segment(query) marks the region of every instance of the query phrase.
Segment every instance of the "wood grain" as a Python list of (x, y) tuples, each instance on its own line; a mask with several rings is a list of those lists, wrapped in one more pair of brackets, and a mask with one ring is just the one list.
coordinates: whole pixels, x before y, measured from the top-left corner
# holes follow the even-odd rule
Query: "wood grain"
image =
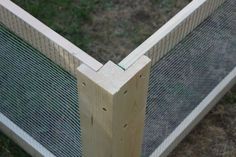
[(84, 65), (81, 65), (78, 69), (78, 73), (77, 80), (78, 78), (79, 98), (81, 123), (83, 150), (83, 155), (86, 157), (96, 156), (97, 157), (136, 157), (141, 155), (141, 147), (143, 134), (147, 94), (150, 66), (150, 60), (144, 56), (139, 59), (135, 64), (125, 71), (112, 62), (108, 62), (100, 70), (96, 72)]

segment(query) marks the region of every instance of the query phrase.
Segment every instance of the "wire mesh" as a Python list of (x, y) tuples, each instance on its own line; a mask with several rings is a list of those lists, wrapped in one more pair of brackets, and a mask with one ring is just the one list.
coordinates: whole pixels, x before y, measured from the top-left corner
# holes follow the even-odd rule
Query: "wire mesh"
[[(190, 34), (167, 55), (152, 67), (147, 108), (143, 150), (143, 156), (149, 156), (181, 122), (236, 65), (236, 2), (233, 0), (228, 0), (222, 7)], [(36, 50), (9, 31), (5, 27), (0, 24), (0, 112), (6, 116), (51, 152), (59, 157), (74, 157), (81, 156), (80, 127), (79, 110), (76, 79), (68, 73), (63, 70)]]
[(216, 12), (192, 32), (165, 57), (152, 67), (150, 79), (149, 91), (146, 116), (143, 151), (143, 156), (149, 156), (174, 130), (212, 90), (236, 65), (236, 0), (229, 0), (219, 8)]
[(56, 65), (52, 61), (48, 59), (35, 49), (14, 35), (1, 25), (0, 26), (0, 104), (0, 112), (2, 113), (46, 148), (55, 155), (59, 157), (74, 157), (81, 156), (80, 129), (79, 111), (77, 91), (77, 84), (76, 79)]

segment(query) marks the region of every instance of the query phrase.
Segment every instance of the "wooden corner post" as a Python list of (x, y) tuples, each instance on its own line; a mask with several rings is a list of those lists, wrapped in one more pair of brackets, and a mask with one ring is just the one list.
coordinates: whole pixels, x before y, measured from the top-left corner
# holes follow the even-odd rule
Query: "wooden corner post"
[(150, 59), (145, 56), (140, 57), (133, 65), (126, 70), (124, 70), (112, 62), (110, 61), (97, 71), (92, 70), (87, 65), (82, 65), (77, 69), (78, 75), (77, 74), (79, 93), (79, 101), (81, 124), (83, 157), (139, 157), (141, 154), (141, 147), (142, 143), (147, 95), (149, 77), (150, 67)]

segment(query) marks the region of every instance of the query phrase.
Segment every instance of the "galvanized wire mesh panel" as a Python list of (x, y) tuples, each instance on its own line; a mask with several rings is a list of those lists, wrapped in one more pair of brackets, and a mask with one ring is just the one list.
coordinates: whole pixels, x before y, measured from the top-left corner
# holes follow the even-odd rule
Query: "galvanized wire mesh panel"
[[(158, 42), (158, 43), (151, 48), (146, 54), (148, 56), (152, 59), (152, 65), (159, 61), (159, 60), (183, 39), (195, 28), (211, 14), (216, 8), (222, 4), (225, 0), (207, 0), (201, 4), (196, 10), (191, 10), (194, 12), (191, 14), (178, 25)], [(196, 1), (194, 1), (198, 3), (200, 2)]]
[(203, 21), (226, 0), (193, 0), (190, 4), (183, 9), (175, 16), (156, 32), (133, 51), (125, 58), (118, 64), (125, 69), (126, 69), (132, 65), (137, 59), (143, 55), (146, 55), (150, 57), (152, 61), (152, 66), (157, 62), (167, 53), (173, 48), (181, 41), (194, 29)]
[[(153, 66), (151, 76), (148, 100), (143, 150), (143, 156), (149, 156), (183, 120), (231, 70), (236, 66), (236, 15), (236, 2), (233, 0), (228, 0), (216, 13), (209, 18), (188, 36), (166, 56), (163, 59)], [(14, 35), (1, 25), (0, 31), (0, 112), (2, 113), (55, 155), (60, 157), (70, 157), (81, 156), (79, 108), (77, 98), (77, 90), (76, 79), (61, 69), (29, 45)]]
[(51, 152), (59, 157), (74, 157), (81, 156), (80, 129), (80, 125), (77, 90), (77, 84), (76, 79), (53, 63), (39, 52), (14, 35), (1, 25), (0, 26), (0, 112), (2, 113), (41, 144)]
[(198, 105), (225, 76), (236, 66), (236, 0), (229, 0), (210, 17), (191, 33), (166, 56), (152, 67), (150, 83), (146, 118), (143, 150), (143, 156), (149, 156), (174, 130)]
[(70, 42), (52, 30), (41, 22), (19, 7), (12, 2), (8, 0), (0, 0), (0, 22), (22, 39), (49, 58), (68, 72), (74, 76), (76, 76), (76, 68), (82, 63), (83, 63), (91, 67), (92, 69), (97, 70), (103, 65)]

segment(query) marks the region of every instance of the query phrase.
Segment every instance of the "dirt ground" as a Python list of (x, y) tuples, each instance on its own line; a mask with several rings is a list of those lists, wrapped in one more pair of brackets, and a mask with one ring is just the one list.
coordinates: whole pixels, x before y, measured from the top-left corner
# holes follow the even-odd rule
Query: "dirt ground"
[(176, 148), (168, 157), (236, 157), (236, 85), (231, 91), (227, 93), (224, 97), (197, 126), (193, 130)]
[(107, 10), (100, 10), (92, 13), (92, 20), (83, 26), (83, 30), (88, 33), (90, 37), (93, 41), (89, 45), (89, 49), (86, 51), (103, 63), (108, 62), (106, 61), (111, 60), (117, 63), (120, 61), (152, 34), (187, 4), (192, 0), (188, 0), (128, 0), (113, 0), (113, 6)]
[[(105, 0), (101, 1), (97, 0), (59, 0), (61, 1), (45, 0), (12, 0), (41, 20), (55, 30), (70, 40), (91, 55), (103, 63), (111, 60), (117, 63), (122, 59), (167, 21), (191, 0)], [(236, 87), (234, 87), (221, 101), (200, 123), (171, 154), (170, 157), (236, 157)], [(0, 157), (24, 157), (29, 156), (0, 132)], [(75, 4), (84, 4), (79, 8), (74, 8)]]
[[(193, 130), (176, 148), (169, 156), (170, 157), (236, 157), (236, 85), (231, 91), (226, 94), (223, 98), (210, 112)], [(0, 157), (28, 157), (30, 156), (0, 132)]]
[(120, 61), (146, 39), (156, 31), (166, 22), (191, 1), (192, 0), (101, 0), (103, 1), (95, 0), (59, 0), (61, 1), (45, 0), (12, 0), (46, 24), (54, 30), (68, 39), (92, 56), (101, 62), (106, 63), (109, 59), (117, 63)]

